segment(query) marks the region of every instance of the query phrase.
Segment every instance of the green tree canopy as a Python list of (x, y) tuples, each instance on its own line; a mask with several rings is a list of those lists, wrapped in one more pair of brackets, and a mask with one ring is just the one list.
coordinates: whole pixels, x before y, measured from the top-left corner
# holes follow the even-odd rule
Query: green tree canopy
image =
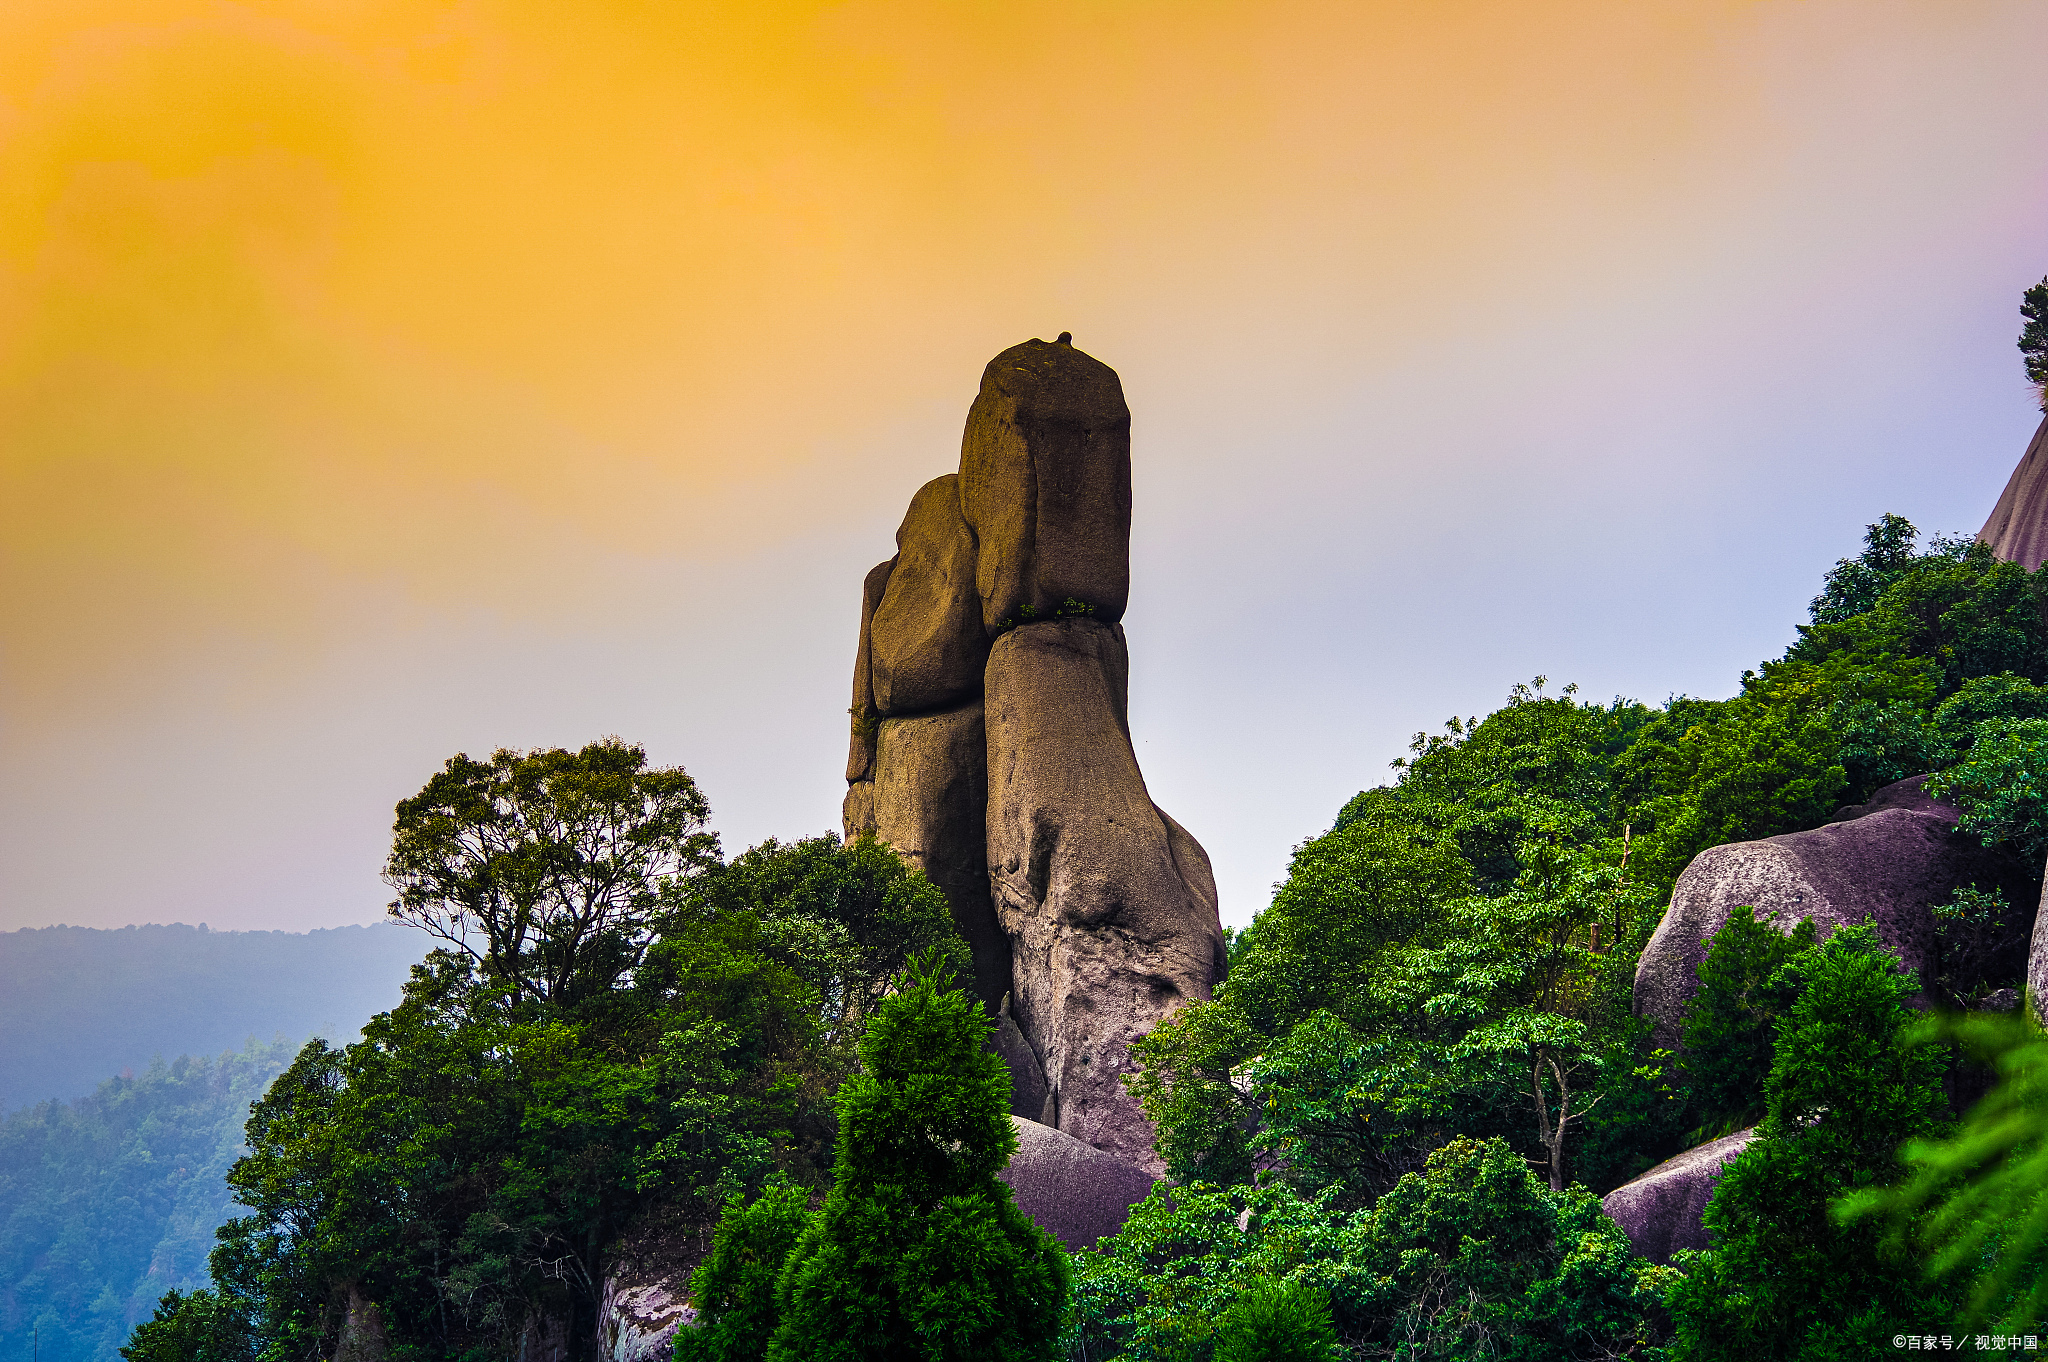
[(703, 829), (710, 806), (683, 769), (648, 769), (644, 749), (607, 737), (580, 749), (498, 750), (485, 762), (458, 753), (416, 795), (399, 803), (384, 879), (398, 894), (390, 914), (421, 927), (473, 958), (486, 979), (505, 988), (513, 1003), (600, 994), (635, 969), (652, 938), (659, 885), (717, 861), (717, 838)]

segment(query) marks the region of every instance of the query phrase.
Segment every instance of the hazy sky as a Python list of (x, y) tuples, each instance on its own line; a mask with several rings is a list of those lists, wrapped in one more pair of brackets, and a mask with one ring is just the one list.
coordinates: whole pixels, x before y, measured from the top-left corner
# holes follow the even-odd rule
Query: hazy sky
[(2048, 269), (2048, 3), (1875, 0), (1325, 3), (1129, 0), (798, 5), (13, 0), (0, 16), (0, 927), (176, 921), (300, 930), (377, 918), (391, 809), (451, 754), (624, 736), (697, 776), (728, 847), (836, 828), (860, 584), (922, 481), (951, 469), (982, 365), (1006, 345), (1063, 331), (1121, 373), (1134, 416), (1133, 733), (1154, 797), (1210, 849), (1231, 923), (1261, 908), (1288, 855), (1427, 726), (1488, 709), (1537, 672), (1596, 696), (1727, 695), (1742, 668), (1783, 648), (1825, 569), (1888, 509), (1930, 529), (1975, 531), (2039, 420), (2014, 347), (2019, 293)]

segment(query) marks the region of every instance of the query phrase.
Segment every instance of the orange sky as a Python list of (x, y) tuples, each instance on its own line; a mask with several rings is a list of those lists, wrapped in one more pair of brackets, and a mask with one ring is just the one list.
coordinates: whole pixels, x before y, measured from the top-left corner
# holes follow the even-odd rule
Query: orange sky
[[(1342, 394), (1374, 384), (1481, 393), (1543, 372), (1550, 338), (1623, 326), (1643, 298), (1697, 310), (1696, 333), (1736, 336), (1750, 323), (1718, 302), (1734, 287), (1823, 310), (1846, 281), (1943, 242), (1960, 197), (2013, 241), (2041, 226), (2039, 80), (2048, 9), (2034, 3), (1216, 3), (705, 5), (18, 0), (0, 10), (0, 680), (15, 774), (89, 733), (119, 730), (130, 754), (164, 733), (216, 732), (306, 707), (309, 679), (392, 646), (393, 630), (627, 631), (683, 581), (831, 534), (861, 537), (878, 559), (910, 490), (954, 462), (959, 420), (986, 356), (1024, 336), (1067, 330), (1122, 371), (1137, 415), (1143, 477), (1257, 476), (1214, 449), (1144, 445), (1148, 421), (1343, 428)], [(1337, 441), (1302, 466), (1307, 477), (1383, 475), (1359, 523), (1398, 519), (1419, 446)], [(412, 754), (375, 778), (383, 808), (425, 777)], [(846, 582), (787, 578), (781, 591), (831, 601), (834, 630)]]

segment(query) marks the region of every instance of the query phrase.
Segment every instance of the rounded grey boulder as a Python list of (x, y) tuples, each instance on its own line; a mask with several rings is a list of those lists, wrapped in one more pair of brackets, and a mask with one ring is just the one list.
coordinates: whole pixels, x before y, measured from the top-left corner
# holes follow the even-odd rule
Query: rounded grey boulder
[(1011, 1188), (1016, 1204), (1027, 1216), (1074, 1252), (1094, 1245), (1100, 1238), (1116, 1233), (1128, 1218), (1129, 1210), (1149, 1193), (1154, 1181), (1148, 1173), (1054, 1128), (1013, 1115), (1019, 1146), (998, 1177)]
[(1846, 819), (1806, 831), (1710, 848), (1695, 857), (1678, 879), (1669, 908), (1642, 954), (1634, 982), (1634, 1012), (1653, 1021), (1656, 1044), (1677, 1049), (1686, 1007), (1699, 988), (1698, 973), (1714, 937), (1735, 907), (1747, 906), (1782, 931), (1790, 932), (1802, 918), (1812, 920), (1822, 940), (1840, 925), (1873, 919), (1882, 944), (1928, 983), (1940, 967), (1932, 910), (1964, 885), (2005, 888), (2008, 902), (2029, 913), (2024, 886), (2015, 884), (2016, 863), (1956, 831), (1957, 811), (1927, 796), (1918, 777), (1882, 788), (1864, 805), (1844, 808)]
[(1705, 1250), (1710, 1244), (1701, 1218), (1726, 1165), (1749, 1144), (1756, 1134), (1754, 1127), (1690, 1149), (1654, 1167), (1601, 1199), (1604, 1211), (1621, 1226), (1638, 1254), (1659, 1264), (1668, 1263), (1673, 1254), (1683, 1249)]

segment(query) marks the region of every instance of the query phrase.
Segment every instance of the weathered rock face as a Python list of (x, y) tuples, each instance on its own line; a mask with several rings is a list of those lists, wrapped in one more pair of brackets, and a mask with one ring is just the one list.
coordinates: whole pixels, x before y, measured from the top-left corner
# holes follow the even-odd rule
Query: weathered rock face
[(1013, 1116), (1019, 1146), (999, 1178), (1011, 1188), (1016, 1204), (1027, 1216), (1073, 1251), (1093, 1246), (1100, 1238), (1117, 1232), (1128, 1217), (1130, 1208), (1149, 1194), (1154, 1180), (1149, 1173), (1048, 1126)]
[(896, 538), (900, 553), (870, 625), (870, 662), (875, 707), (884, 715), (900, 715), (952, 706), (979, 695), (990, 640), (981, 622), (981, 604), (976, 583), (976, 543), (960, 509), (959, 477), (951, 474), (932, 480), (915, 495)]
[(1012, 1083), (1011, 1113), (1035, 1123), (1050, 1125), (1056, 1116), (1050, 1105), (1050, 1090), (1046, 1080), (1043, 1058), (1032, 1046), (1009, 1011), (1009, 1000), (1006, 996), (996, 1019), (996, 1027), (991, 1037), (992, 1047), (1010, 1070)]
[(1186, 1002), (1205, 998), (1222, 971), (1223, 947), (1212, 877), (1200, 848), (1159, 813), (1150, 801), (1124, 726), (1127, 661), (1121, 628), (1088, 620), (1065, 620), (1020, 627), (996, 641), (986, 675), (989, 774), (988, 865), (998, 919), (1013, 944), (1013, 1015), (1044, 1063), (1054, 1124), (1061, 1130), (1144, 1168), (1154, 1168), (1153, 1131), (1120, 1081), (1136, 1069), (1129, 1043)]
[(1623, 1228), (1637, 1254), (1663, 1265), (1679, 1250), (1704, 1250), (1710, 1246), (1701, 1218), (1725, 1167), (1756, 1135), (1752, 1128), (1693, 1148), (1651, 1169), (1601, 1199), (1604, 1210)]
[(970, 411), (963, 440), (960, 476), (961, 508), (978, 541), (977, 577), (983, 622), (992, 635), (1004, 620), (1050, 619), (1070, 597), (1094, 607), (1094, 618), (1111, 623), (1121, 618), (1128, 602), (1131, 487), (1129, 444), (1130, 416), (1115, 370), (1064, 343), (1033, 340), (999, 353), (985, 369), (979, 394)]
[(884, 719), (880, 726), (873, 790), (873, 826), (877, 836), (900, 852), (946, 894), (956, 924), (973, 953), (978, 993), (993, 1013), (1011, 990), (1010, 944), (996, 918), (991, 900), (985, 848), (985, 811), (987, 803), (986, 740), (982, 702), (978, 699), (957, 709), (911, 717)]
[(892, 558), (870, 570), (863, 583), (861, 623), (850, 707), (851, 733), (846, 779), (851, 783), (865, 779), (870, 775), (875, 751), (875, 726), (879, 716), (871, 685), (871, 621), (883, 598), (896, 561)]
[(1013, 1073), (1012, 1109), (1143, 1169), (1156, 1167), (1152, 1129), (1119, 1079), (1133, 1069), (1129, 1044), (1184, 1002), (1206, 998), (1223, 971), (1223, 951), (1214, 880), (1199, 843), (1151, 802), (1129, 741), (1126, 708), (1128, 661), (1118, 623), (1128, 601), (1130, 508), (1129, 413), (1115, 372), (1061, 340), (1012, 346), (989, 363), (966, 425), (960, 471), (920, 488), (897, 534), (898, 555), (867, 575), (843, 819), (848, 839), (871, 832), (900, 851), (945, 892), (974, 957), (976, 989), (997, 1023), (990, 1043)]
[(2025, 978), (2028, 993), (2032, 999), (2037, 1019), (2048, 1019), (2048, 911), (2038, 911), (2048, 907), (2048, 880), (2044, 880), (2031, 935)]
[(605, 1279), (598, 1315), (597, 1338), (599, 1355), (608, 1362), (666, 1362), (674, 1355), (677, 1330), (697, 1325), (697, 1310), (686, 1301), (687, 1271), (676, 1274), (640, 1270), (631, 1262), (615, 1264)]
[[(1735, 907), (1748, 906), (1787, 933), (1803, 918), (1811, 919), (1823, 940), (1838, 926), (1873, 917), (1882, 943), (1927, 982), (1940, 970), (1931, 909), (1965, 885), (2004, 888), (2009, 903), (2026, 905), (2029, 886), (2015, 883), (2016, 864), (1955, 830), (1957, 811), (1926, 796), (1919, 777), (1881, 789), (1867, 804), (1842, 810), (1853, 817), (1812, 830), (1712, 848), (1699, 854), (1680, 876), (1668, 910), (1641, 956), (1634, 984), (1634, 1012), (1653, 1019), (1657, 1045), (1677, 1047), (1684, 1009), (1699, 987), (1697, 973), (1714, 936)], [(2018, 974), (2019, 962), (1995, 960), (1967, 962), (1995, 973), (2002, 969)]]
[(2048, 559), (2048, 416), (2044, 418), (1977, 539), (1989, 545), (1998, 558), (2017, 563), (2032, 572)]

